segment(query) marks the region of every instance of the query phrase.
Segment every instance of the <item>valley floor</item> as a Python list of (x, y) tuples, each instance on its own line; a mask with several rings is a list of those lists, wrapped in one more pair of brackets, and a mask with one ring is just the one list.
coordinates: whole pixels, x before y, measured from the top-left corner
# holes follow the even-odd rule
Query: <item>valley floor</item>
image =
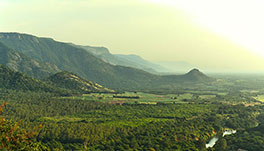
[[(214, 92), (186, 91), (185, 93), (171, 94), (158, 94), (138, 92), (128, 92), (117, 94), (97, 93), (87, 94), (80, 96), (59, 97), (49, 93), (26, 92), (12, 91), (10, 91), (0, 94), (2, 101), (8, 102), (4, 112), (4, 117), (13, 121), (23, 120), (21, 126), (26, 129), (31, 129), (35, 126), (43, 124), (43, 126), (38, 132), (35, 139), (42, 142), (52, 150), (159, 150), (163, 151), (168, 150), (220, 150), (217, 143), (214, 148), (206, 149), (205, 144), (214, 136), (222, 134), (225, 128), (229, 128), (243, 131), (255, 127), (264, 121), (260, 115), (263, 115), (264, 107), (260, 101), (256, 100), (251, 96), (240, 93), (236, 95), (220, 92)], [(232, 149), (242, 148), (237, 141), (233, 141), (231, 136), (225, 139), (227, 145), (220, 149), (228, 149), (229, 145)], [(240, 131), (237, 136), (241, 136)]]

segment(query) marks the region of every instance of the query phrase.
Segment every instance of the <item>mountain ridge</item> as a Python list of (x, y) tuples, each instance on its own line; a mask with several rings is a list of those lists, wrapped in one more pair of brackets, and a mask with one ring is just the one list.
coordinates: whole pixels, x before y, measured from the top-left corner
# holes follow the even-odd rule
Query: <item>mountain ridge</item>
[[(77, 74), (85, 78), (100, 84), (106, 87), (119, 89), (120, 88), (136, 88), (142, 86), (142, 84), (146, 85), (152, 81), (150, 80), (157, 78), (157, 76), (138, 69), (127, 67), (120, 66), (116, 65), (116, 66), (109, 64), (101, 60), (89, 53), (85, 50), (81, 48), (77, 48), (70, 45), (66, 43), (60, 42), (55, 41), (49, 38), (38, 38), (34, 36), (16, 33), (0, 33), (0, 41), (9, 47), (16, 50), (21, 52), (30, 57), (38, 61), (42, 61), (57, 65), (60, 70), (69, 71)], [(132, 73), (134, 74), (127, 74)]]
[(132, 54), (128, 55), (118, 54), (112, 54), (108, 48), (104, 47), (85, 46), (80, 45), (76, 45), (72, 43), (69, 43), (73, 46), (84, 49), (91, 53), (98, 58), (106, 62), (107, 63), (114, 65), (118, 65), (135, 68), (143, 70), (154, 74), (158, 74), (160, 70), (161, 71), (165, 71), (167, 70), (163, 67), (159, 65), (146, 60), (141, 57), (137, 55)]
[(77, 48), (73, 46), (68, 43), (60, 42), (55, 41), (50, 38), (39, 38), (35, 36), (28, 35), (16, 33), (0, 33), (0, 41), (9, 47), (15, 50), (19, 51), (28, 56), (38, 61), (42, 61), (54, 64), (61, 70), (75, 73), (84, 78), (100, 84), (105, 87), (118, 90), (119, 89), (133, 90), (135, 89), (152, 88), (154, 85), (158, 87), (164, 85), (177, 85), (178, 83), (189, 82), (201, 82), (205, 78), (189, 79), (183, 75), (179, 75), (161, 76), (149, 73), (145, 71), (139, 69), (117, 65), (112, 65), (96, 57), (92, 54), (81, 48)]
[(28, 57), (22, 53), (19, 52), (9, 48), (2, 43), (0, 41), (0, 64), (3, 64), (16, 71), (19, 71), (24, 73), (30, 76), (37, 78), (41, 78), (49, 76), (55, 73), (60, 71), (60, 70), (56, 65), (48, 63), (44, 63)]

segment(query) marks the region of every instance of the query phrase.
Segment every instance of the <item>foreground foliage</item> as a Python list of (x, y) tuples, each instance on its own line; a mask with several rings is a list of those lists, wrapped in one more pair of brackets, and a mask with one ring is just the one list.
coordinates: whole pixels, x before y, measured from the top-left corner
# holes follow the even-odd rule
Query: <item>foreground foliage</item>
[[(16, 123), (13, 122), (2, 117), (1, 116), (0, 127), (0, 143), (1, 141), (0, 148), (2, 150), (15, 150), (32, 151), (36, 150), (37, 151), (41, 150), (44, 151), (48, 151), (49, 149), (45, 146), (40, 143), (35, 142), (34, 143), (33, 138), (36, 134), (36, 128), (32, 131), (31, 132), (27, 132), (24, 130), (20, 128), (20, 124), (18, 122)], [(6, 104), (4, 102), (0, 107), (0, 113), (2, 113), (3, 109)]]

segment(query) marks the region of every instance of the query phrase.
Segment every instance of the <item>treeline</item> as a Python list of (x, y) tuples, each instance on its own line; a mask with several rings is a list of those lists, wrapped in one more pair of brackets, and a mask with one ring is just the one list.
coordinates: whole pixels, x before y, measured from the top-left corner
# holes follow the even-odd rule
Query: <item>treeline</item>
[(252, 127), (258, 120), (256, 114), (262, 109), (258, 107), (246, 107), (242, 105), (214, 104), (174, 104), (150, 105), (134, 104), (114, 105), (108, 103), (74, 99), (76, 100), (62, 98), (50, 93), (25, 92), (8, 91), (8, 93), (0, 93), (0, 99), (9, 103), (5, 108), (6, 112), (4, 116), (8, 119), (17, 121), (22, 120), (21, 126), (29, 130), (38, 125), (44, 125), (36, 137), (36, 141), (42, 142), (48, 146), (53, 150), (130, 150), (204, 150), (206, 142), (214, 135), (221, 133), (224, 127), (228, 127), (236, 129), (240, 129)]
[[(263, 111), (257, 117), (258, 122), (259, 122), (258, 126), (254, 126), (253, 128), (248, 128), (240, 130), (235, 134), (233, 135), (227, 136), (223, 138), (216, 144), (216, 148), (219, 150), (223, 151), (228, 150), (236, 150), (241, 149), (251, 151), (260, 151), (264, 150), (264, 112), (263, 114), (264, 107), (262, 106), (257, 107), (259, 108)], [(221, 142), (225, 142), (224, 148), (223, 149), (223, 144), (221, 144)]]

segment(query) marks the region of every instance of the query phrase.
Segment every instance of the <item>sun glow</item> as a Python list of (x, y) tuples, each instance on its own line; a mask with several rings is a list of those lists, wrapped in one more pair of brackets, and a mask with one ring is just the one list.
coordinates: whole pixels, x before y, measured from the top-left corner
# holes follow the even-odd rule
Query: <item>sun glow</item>
[(110, 49), (111, 53), (132, 54), (136, 54), (141, 56), (148, 60), (157, 61), (172, 61), (183, 60), (208, 70), (235, 71), (264, 71), (264, 63), (263, 59), (264, 53), (264, 20), (264, 11), (262, 8), (264, 1), (252, 0), (168, 0), (88, 0), (69, 0), (65, 1), (59, 0), (0, 0), (0, 26), (1, 32), (14, 32), (27, 33), (43, 37), (51, 37), (59, 41), (70, 42), (85, 45), (104, 46)]
[(167, 6), (172, 7), (185, 12), (190, 15), (193, 21), (200, 26), (205, 28), (222, 36), (242, 46), (256, 54), (264, 56), (264, 19), (264, 11), (263, 7), (264, 5), (264, 1), (260, 0), (213, 0), (215, 1), (209, 0), (153, 0), (146, 0), (149, 2)]

